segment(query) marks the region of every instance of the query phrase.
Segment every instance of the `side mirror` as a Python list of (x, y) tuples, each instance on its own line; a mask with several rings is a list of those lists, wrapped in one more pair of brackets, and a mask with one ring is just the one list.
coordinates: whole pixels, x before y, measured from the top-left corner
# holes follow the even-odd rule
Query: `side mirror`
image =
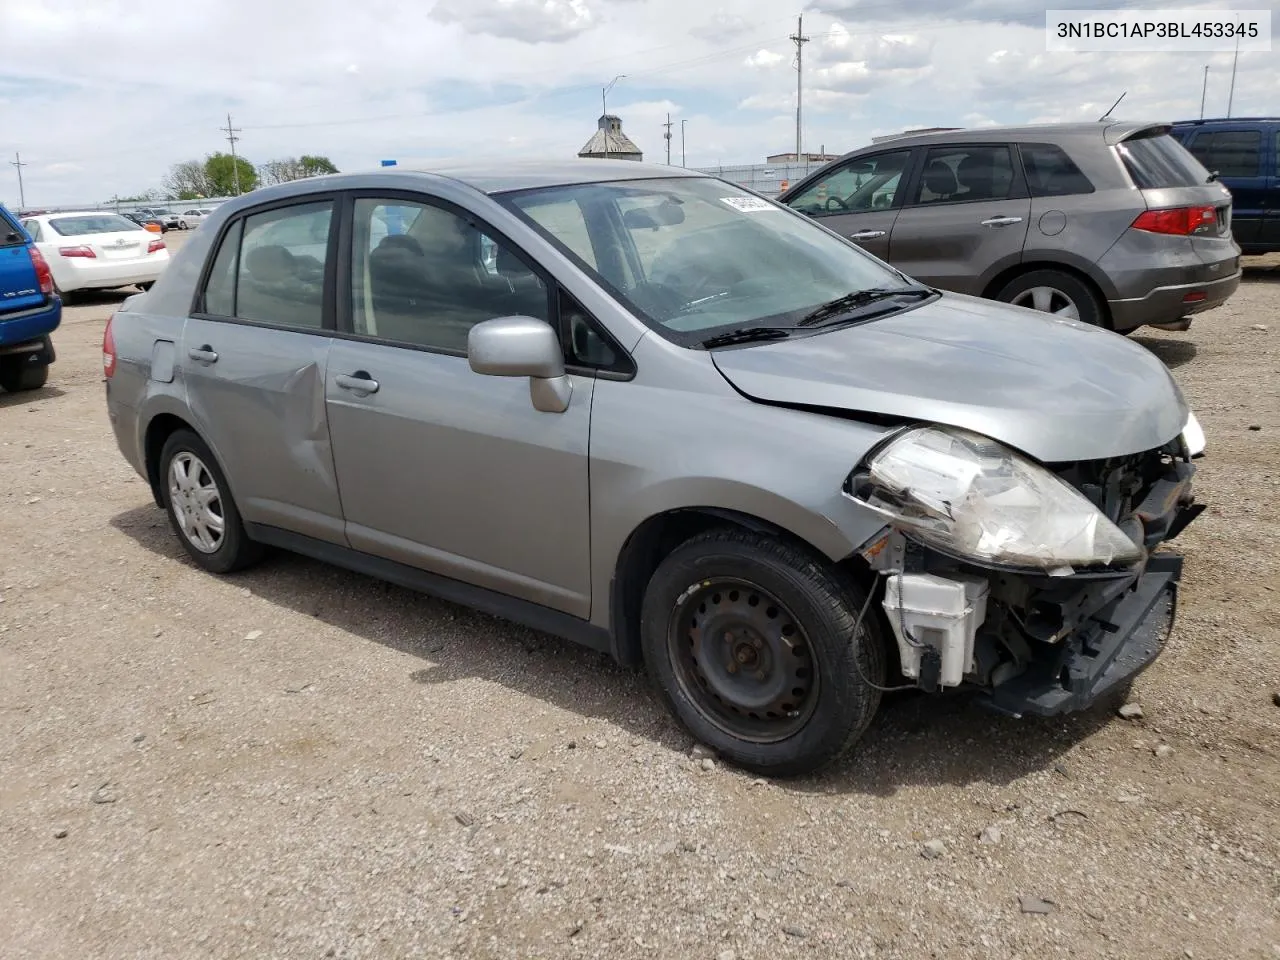
[(511, 316), (484, 321), (472, 327), (468, 335), (468, 359), (471, 369), (478, 374), (493, 376), (530, 378), (530, 398), (535, 409), (544, 412), (563, 413), (568, 407), (572, 389), (572, 383), (565, 374), (562, 348), (556, 332), (544, 321), (525, 316)]

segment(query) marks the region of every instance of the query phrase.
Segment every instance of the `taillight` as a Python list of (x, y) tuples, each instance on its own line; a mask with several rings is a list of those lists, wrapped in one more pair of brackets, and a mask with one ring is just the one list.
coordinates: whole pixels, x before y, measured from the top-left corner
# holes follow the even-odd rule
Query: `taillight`
[(66, 247), (59, 248), (59, 252), (60, 256), (68, 258), (96, 258), (96, 254), (90, 247), (83, 245), (78, 246)]
[(1216, 227), (1217, 219), (1215, 207), (1211, 205), (1195, 206), (1168, 209), (1148, 210), (1138, 216), (1131, 226), (1135, 229), (1161, 234), (1187, 236), (1198, 233), (1209, 232)]
[(117, 358), (112, 329), (114, 313), (108, 319), (104, 332), (103, 343), (103, 365), (104, 373), (107, 378), (112, 377), (115, 371)]
[(47, 261), (38, 249), (34, 245), (28, 248), (30, 257), (38, 282), (41, 293), (47, 296), (52, 295), (54, 291), (54, 283), (50, 267)]
[(164, 250), (166, 246), (164, 241), (160, 239), (151, 240), (146, 251), (149, 254), (155, 253), (161, 250)]

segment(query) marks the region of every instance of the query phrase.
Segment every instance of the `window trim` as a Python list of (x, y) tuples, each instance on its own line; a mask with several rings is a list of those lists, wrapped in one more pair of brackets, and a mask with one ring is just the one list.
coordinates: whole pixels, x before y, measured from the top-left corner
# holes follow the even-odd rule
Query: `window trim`
[(560, 290), (564, 285), (505, 233), (465, 207), (433, 194), (408, 189), (361, 188), (345, 191), (342, 219), (339, 230), (338, 264), (340, 268), (335, 293), (336, 326), (332, 334), (335, 338), (466, 359), (467, 351), (404, 341), (355, 332), (352, 299), (352, 272), (354, 268), (354, 212), (358, 200), (399, 201), (438, 208), (457, 217), (510, 252), (543, 283), (547, 298), (547, 322), (556, 332), (561, 345), (566, 373), (605, 379), (632, 379), (635, 365), (630, 355), (587, 309), (582, 309), (596, 329), (629, 363), (632, 372), (625, 373), (588, 365), (569, 363), (571, 342), (566, 339), (568, 333), (560, 315)]
[[(300, 194), (246, 208), (237, 212), (224, 223), (206, 254), (188, 313), (189, 318), (271, 329), (310, 335), (332, 336), (335, 329), (334, 288), (336, 258), (338, 250), (339, 230), (333, 228), (342, 211), (342, 193), (329, 190), (321, 192)], [(241, 224), (240, 242), (237, 246), (235, 265), (236, 286), (233, 295), (233, 311), (238, 308), (238, 279), (243, 240), (243, 224), (250, 217), (290, 207), (326, 202), (332, 202), (332, 208), (323, 282), (321, 325), (319, 329), (209, 313), (203, 310), (208, 281), (218, 254), (229, 233), (236, 224)]]
[(1031, 199), (1026, 181), (1016, 141), (953, 141), (944, 143), (933, 143), (922, 145), (914, 168), (912, 181), (908, 186), (905, 197), (917, 197), (922, 184), (929, 154), (933, 151), (959, 150), (980, 148), (1003, 149), (1007, 151), (1011, 162), (1012, 179), (1008, 195), (1002, 198), (964, 199), (953, 199), (932, 202), (904, 201), (903, 209), (932, 209), (970, 204), (991, 203)]
[[(901, 209), (905, 204), (906, 191), (911, 185), (916, 172), (915, 168), (924, 147), (899, 147), (889, 149), (882, 149), (869, 153), (852, 156), (836, 162), (830, 172), (820, 171), (799, 184), (785, 205), (800, 214), (818, 221), (834, 216), (856, 216), (880, 213)], [(866, 210), (827, 210), (817, 213), (808, 212), (795, 207), (793, 203), (823, 180), (835, 176), (854, 164), (873, 160), (898, 153), (907, 153), (907, 158), (900, 176), (900, 187), (895, 193), (893, 202), (888, 207)]]

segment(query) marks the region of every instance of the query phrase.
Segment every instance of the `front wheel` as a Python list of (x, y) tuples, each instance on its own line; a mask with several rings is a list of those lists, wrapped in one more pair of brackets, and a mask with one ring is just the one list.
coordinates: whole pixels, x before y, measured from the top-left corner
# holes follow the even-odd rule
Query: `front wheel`
[(181, 429), (174, 432), (164, 444), (160, 459), (162, 499), (172, 527), (188, 554), (199, 566), (213, 573), (229, 573), (248, 566), (260, 558), (263, 548), (248, 537), (224, 476), (207, 444), (193, 431)]
[(878, 708), (886, 661), (884, 639), (874, 621), (864, 620), (859, 630), (858, 661), (854, 663), (854, 627), (864, 594), (827, 565), (798, 547), (749, 531), (722, 529), (697, 536), (676, 549), (658, 566), (646, 590), (640, 621), (645, 664), (668, 705), (687, 730), (731, 762), (758, 773), (779, 776), (810, 774), (838, 758), (866, 729)]
[(39, 353), (29, 355), (12, 355), (0, 358), (0, 386), (7, 392), (14, 393), (39, 389), (46, 384), (49, 372), (48, 362)]
[(1015, 278), (995, 293), (995, 299), (1060, 317), (1097, 326), (1104, 325), (1104, 312), (1098, 297), (1085, 282), (1067, 272), (1051, 269), (1031, 270)]

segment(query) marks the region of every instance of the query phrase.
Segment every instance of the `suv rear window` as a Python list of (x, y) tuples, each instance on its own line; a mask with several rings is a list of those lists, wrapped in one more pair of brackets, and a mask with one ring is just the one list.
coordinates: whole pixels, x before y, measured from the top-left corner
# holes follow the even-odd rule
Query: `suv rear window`
[(1159, 135), (1133, 138), (1124, 141), (1117, 146), (1119, 154), (1132, 180), (1139, 189), (1156, 189), (1198, 186), (1208, 182), (1209, 173), (1176, 139), (1168, 135)]

